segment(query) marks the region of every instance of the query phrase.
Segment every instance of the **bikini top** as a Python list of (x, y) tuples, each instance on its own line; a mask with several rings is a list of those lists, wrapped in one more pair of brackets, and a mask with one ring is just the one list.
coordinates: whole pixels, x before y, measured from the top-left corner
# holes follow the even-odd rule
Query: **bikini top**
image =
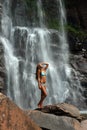
[(41, 72), (41, 76), (46, 76), (46, 72), (42, 71)]

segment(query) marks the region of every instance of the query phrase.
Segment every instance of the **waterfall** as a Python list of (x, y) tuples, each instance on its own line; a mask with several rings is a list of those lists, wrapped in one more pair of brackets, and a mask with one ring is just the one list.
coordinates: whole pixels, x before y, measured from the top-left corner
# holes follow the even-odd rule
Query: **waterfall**
[(45, 27), (44, 18), (44, 16), (42, 8), (42, 4), (41, 0), (38, 0), (37, 3), (38, 12), (39, 22), (40, 27), (43, 28)]
[(8, 94), (10, 98), (14, 99), (15, 102), (20, 105), (20, 101), (18, 100), (20, 100), (20, 96), (19, 83), (18, 81), (19, 77), (19, 71), (18, 73), (19, 67), (19, 63), (18, 59), (14, 56), (13, 51), (13, 49), (10, 42), (5, 38), (4, 37), (0, 37), (0, 40), (4, 47), (5, 53), (5, 61), (7, 73), (8, 79)]
[[(40, 98), (40, 91), (39, 91), (37, 82), (35, 78), (36, 66), (38, 62), (42, 62), (44, 61), (49, 63), (48, 73), (47, 80), (47, 89), (48, 95), (44, 103), (45, 105), (48, 104), (53, 104), (55, 103), (68, 101), (70, 98), (70, 101), (75, 103), (77, 101), (78, 97), (82, 97), (81, 96), (79, 92), (81, 87), (78, 78), (74, 84), (72, 83), (76, 80), (73, 80), (71, 75), (72, 71), (76, 76), (76, 73), (72, 69), (69, 64), (69, 52), (67, 40), (67, 35), (64, 29), (64, 25), (66, 24), (66, 19), (65, 10), (61, 0), (56, 0), (56, 4), (59, 5), (58, 11), (60, 14), (60, 16), (58, 16), (60, 20), (59, 25), (60, 23), (60, 28), (57, 32), (57, 30), (48, 29), (45, 24), (45, 13), (43, 10), (43, 5), (41, 0), (37, 0), (37, 11), (39, 19), (39, 27), (31, 27), (13, 26), (12, 23), (10, 11), (10, 5), (9, 1), (5, 0), (4, 1), (3, 7), (2, 24), (2, 36), (0, 36), (0, 40), (2, 43), (4, 47), (5, 65), (6, 65), (7, 73), (7, 80), (8, 78), (7, 85), (7, 94), (16, 104), (22, 108), (26, 109), (31, 108), (36, 108), (38, 102)], [(56, 43), (52, 43), (52, 36), (54, 33), (59, 40), (60, 41)], [(75, 91), (74, 88), (75, 86), (77, 86)], [(57, 48), (54, 50), (52, 49)]]
[(10, 8), (10, 4), (9, 0), (8, 1), (4, 1), (3, 6), (3, 14), (1, 24), (2, 22), (2, 34), (7, 38), (11, 37), (10, 36), (12, 23), (10, 16), (10, 10), (9, 6)]

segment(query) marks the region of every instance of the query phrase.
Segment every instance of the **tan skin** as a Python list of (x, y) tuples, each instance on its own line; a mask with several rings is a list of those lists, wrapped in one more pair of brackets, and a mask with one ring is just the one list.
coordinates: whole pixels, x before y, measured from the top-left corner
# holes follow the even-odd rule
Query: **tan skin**
[(45, 82), (46, 84), (46, 75), (42, 76), (41, 75), (42, 70), (45, 74), (47, 69), (49, 65), (49, 64), (45, 62), (41, 62), (43, 63), (40, 63), (36, 66), (38, 66), (38, 80), (37, 78), (38, 83), (38, 87), (41, 91), (41, 98), (38, 104), (38, 107), (41, 108), (43, 107), (43, 102), (47, 95), (46, 87)]

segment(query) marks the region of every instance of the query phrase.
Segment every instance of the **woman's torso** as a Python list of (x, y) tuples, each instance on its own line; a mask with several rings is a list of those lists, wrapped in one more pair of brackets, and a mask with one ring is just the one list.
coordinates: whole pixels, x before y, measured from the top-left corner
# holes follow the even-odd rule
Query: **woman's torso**
[(42, 83), (46, 83), (46, 70), (45, 69), (41, 69), (40, 72), (40, 82)]

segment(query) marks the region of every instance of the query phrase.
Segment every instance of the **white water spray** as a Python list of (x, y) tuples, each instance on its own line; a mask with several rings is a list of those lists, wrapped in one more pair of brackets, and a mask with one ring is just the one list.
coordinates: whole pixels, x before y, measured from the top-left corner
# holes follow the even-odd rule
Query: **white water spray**
[(44, 15), (42, 8), (42, 4), (41, 0), (37, 0), (37, 4), (38, 14), (39, 20), (39, 24), (41, 28), (45, 28), (45, 24)]
[(15, 99), (13, 100), (18, 104), (19, 104), (20, 107), (20, 97), (19, 82), (18, 83), (19, 75), (19, 63), (18, 59), (14, 56), (13, 49), (13, 47), (12, 47), (10, 42), (5, 38), (4, 37), (0, 37), (0, 41), (3, 45), (4, 46), (5, 60), (6, 68), (7, 72), (8, 82), (7, 94), (11, 99)]

